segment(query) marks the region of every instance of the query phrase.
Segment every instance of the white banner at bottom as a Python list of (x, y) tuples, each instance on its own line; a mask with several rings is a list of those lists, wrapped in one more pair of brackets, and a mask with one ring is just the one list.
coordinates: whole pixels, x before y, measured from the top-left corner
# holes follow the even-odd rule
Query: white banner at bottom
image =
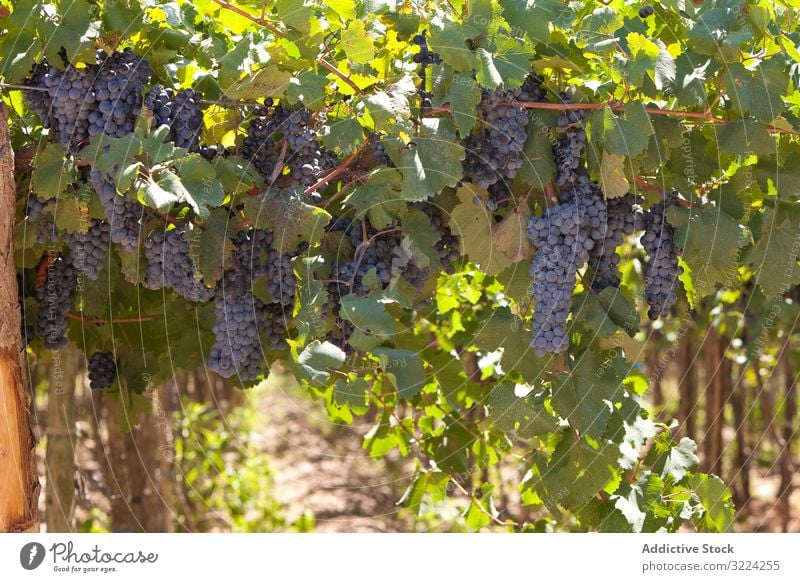
[(92, 580), (127, 581), (188, 579), (193, 581), (243, 579), (254, 576), (261, 580), (316, 580), (320, 582), (388, 582), (417, 580), (538, 580), (547, 575), (570, 581), (668, 580), (672, 582), (720, 580), (800, 581), (800, 534), (658, 534), (636, 535), (612, 534), (172, 534), (9, 534), (0, 536), (0, 581)]

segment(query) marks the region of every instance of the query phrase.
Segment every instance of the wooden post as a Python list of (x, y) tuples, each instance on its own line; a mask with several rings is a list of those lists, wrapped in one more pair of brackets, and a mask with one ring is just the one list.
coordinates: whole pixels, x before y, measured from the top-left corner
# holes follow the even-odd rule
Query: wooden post
[(6, 107), (0, 102), (0, 531), (24, 531), (36, 528), (38, 519), (37, 510), (39, 487), (34, 455), (35, 440), (31, 429), (28, 393), (25, 385), (22, 364), (21, 319), (13, 249), (13, 233), (16, 193), (14, 177), (14, 156), (11, 148)]
[(71, 345), (55, 354), (50, 373), (48, 392), (46, 470), (47, 478), (45, 492), (46, 509), (45, 516), (48, 533), (74, 531), (73, 521), (75, 505), (75, 404), (74, 400), (78, 367), (81, 357), (75, 346)]

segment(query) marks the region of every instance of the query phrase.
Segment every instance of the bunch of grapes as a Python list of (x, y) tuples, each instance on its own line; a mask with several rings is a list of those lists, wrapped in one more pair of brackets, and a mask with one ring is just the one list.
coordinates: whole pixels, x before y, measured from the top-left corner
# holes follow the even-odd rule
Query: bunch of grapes
[(146, 270), (144, 286), (154, 290), (164, 288), (173, 289), (188, 301), (195, 302), (208, 302), (214, 297), (215, 289), (205, 285), (200, 278), (190, 254), (191, 244), (185, 237), (186, 230), (184, 226), (176, 229), (164, 231), (154, 231), (145, 239), (144, 246), (145, 256), (148, 262)]
[(90, 173), (90, 181), (105, 211), (110, 228), (110, 235), (113, 242), (122, 246), (127, 250), (135, 249), (140, 238), (141, 224), (144, 218), (145, 208), (141, 203), (118, 194), (112, 177), (104, 174), (94, 165)]
[(262, 366), (262, 356), (258, 324), (259, 314), (263, 304), (253, 296), (252, 292), (248, 291), (242, 294), (218, 292), (215, 302), (215, 322), (213, 328), (215, 340), (209, 355), (208, 368), (226, 379), (238, 374), (241, 380), (246, 381), (254, 380), (260, 373)]
[(390, 167), (394, 167), (393, 163), (388, 155), (382, 142), (380, 134), (373, 132), (369, 136), (369, 147), (376, 162), (380, 165), (384, 165)]
[[(570, 110), (562, 113), (557, 120), (556, 130), (560, 135), (554, 147), (554, 154), (556, 166), (556, 184), (560, 191), (568, 193), (575, 188), (584, 188), (588, 182), (588, 175), (583, 158), (583, 154), (587, 139), (585, 128), (585, 119), (587, 112), (583, 110)], [(559, 99), (566, 104), (571, 104), (573, 100), (572, 95), (566, 92), (559, 92)]]
[(640, 240), (648, 256), (644, 271), (644, 280), (646, 299), (649, 306), (648, 317), (653, 320), (666, 316), (677, 299), (677, 291), (679, 284), (679, 276), (684, 272), (678, 264), (678, 250), (674, 242), (674, 229), (666, 220), (666, 210), (676, 196), (674, 192), (666, 200), (652, 205), (649, 210), (642, 213), (641, 220), (644, 232)]
[(600, 291), (608, 287), (619, 287), (620, 281), (618, 268), (620, 257), (615, 250), (622, 244), (624, 236), (633, 234), (636, 224), (636, 214), (634, 210), (634, 205), (639, 202), (638, 198), (630, 193), (626, 195), (606, 201), (606, 211), (607, 221), (604, 239), (590, 250), (590, 265), (593, 271), (591, 286), (595, 291)]
[(30, 223), (37, 223), (39, 230), (36, 236), (36, 242), (40, 244), (57, 241), (58, 235), (52, 214), (56, 204), (56, 199), (42, 200), (31, 194), (28, 198), (26, 204), (26, 221)]
[(89, 118), (91, 125), (88, 130), (90, 136), (105, 134), (112, 137), (123, 137), (133, 132), (136, 121), (142, 102), (144, 85), (149, 81), (152, 71), (146, 60), (133, 52), (129, 47), (122, 51), (114, 51), (111, 55), (99, 50), (97, 57), (98, 64), (93, 86), (94, 96), (97, 106)]
[(97, 52), (97, 64), (90, 64), (79, 68), (67, 62), (63, 71), (44, 62), (35, 65), (23, 83), (32, 89), (24, 92), (29, 106), (40, 116), (44, 127), (51, 129), (62, 145), (75, 151), (87, 144), (89, 137), (104, 134), (114, 137), (122, 137), (132, 132), (142, 101), (142, 91), (152, 72), (148, 62), (129, 49), (108, 54), (102, 51)]
[[(29, 99), (29, 105), (40, 114), (49, 103), (47, 114), (41, 118), (53, 132), (63, 146), (75, 150), (85, 143), (90, 136), (91, 115), (96, 112), (96, 100), (93, 86), (96, 67), (88, 66), (80, 69), (68, 64), (63, 72), (55, 67), (44, 64), (45, 68), (41, 68), (26, 80), (32, 87), (47, 89), (47, 99), (41, 98)], [(30, 96), (39, 91), (29, 91)]]
[[(225, 378), (238, 374), (241, 380), (248, 381), (255, 379), (261, 371), (263, 360), (261, 337), (264, 336), (266, 349), (283, 349), (286, 345), (287, 318), (293, 308), (296, 280), (289, 262), (291, 255), (279, 253), (274, 247), (274, 238), (271, 232), (259, 229), (248, 232), (240, 232), (234, 242), (234, 250), (230, 263), (216, 292), (215, 303), (216, 318), (214, 326), (215, 342), (210, 353), (208, 367)], [(263, 277), (267, 278), (268, 287), (272, 294), (272, 303), (266, 303), (253, 295), (252, 288), (254, 282)]]
[(483, 90), (479, 111), (482, 121), (480, 128), (465, 139), (464, 144), (466, 155), (463, 165), (464, 176), (484, 190), (501, 181), (512, 181), (523, 164), (521, 153), (527, 138), (526, 127), (529, 122), (528, 110), (514, 102), (546, 101), (546, 91), (541, 85), (543, 79), (533, 74), (527, 76), (522, 86), (510, 91), (503, 91), (499, 89), (493, 91)]
[[(170, 139), (176, 146), (185, 148), (191, 152), (198, 152), (202, 150), (199, 140), (203, 124), (203, 115), (201, 105), (202, 95), (198, 92), (188, 88), (177, 92), (154, 85), (150, 89), (145, 97), (145, 106), (153, 112), (153, 127), (165, 125), (170, 128)], [(216, 150), (212, 156), (216, 155)]]
[(95, 389), (104, 390), (111, 386), (117, 374), (117, 366), (113, 354), (109, 352), (94, 352), (88, 362), (88, 376), (90, 383), (90, 388)]
[(43, 128), (48, 129), (54, 126), (51, 116), (52, 102), (48, 85), (45, 83), (45, 79), (48, 75), (51, 67), (45, 62), (33, 64), (29, 75), (23, 80), (23, 84), (31, 89), (23, 91), (25, 101), (29, 108), (37, 114), (41, 121)]
[(285, 307), (281, 304), (264, 304), (256, 299), (256, 309), (257, 323), (262, 337), (264, 338), (266, 349), (275, 350), (282, 350), (288, 347), (286, 339), (288, 322)]
[(45, 256), (46, 266), (46, 274), (43, 285), (35, 290), (35, 295), (39, 305), (36, 321), (36, 333), (42, 340), (46, 348), (52, 350), (60, 350), (68, 344), (67, 333), (68, 325), (67, 314), (71, 306), (74, 292), (77, 281), (77, 272), (69, 255), (61, 256)]
[[(254, 116), (248, 127), (248, 133), (243, 142), (242, 153), (268, 181), (281, 175), (282, 168), (275, 168), (279, 162), (289, 167), (289, 173), (293, 181), (305, 187), (315, 184), (319, 179), (324, 171), (333, 167), (339, 162), (336, 156), (321, 146), (318, 140), (316, 131), (310, 127), (310, 112), (306, 109), (289, 110), (279, 105), (273, 106), (272, 101), (268, 99), (265, 105), (254, 108)], [(282, 151), (284, 142), (287, 147)]]
[(432, 94), (427, 89), (427, 66), (441, 63), (441, 59), (438, 53), (431, 51), (428, 46), (426, 37), (427, 31), (421, 33), (414, 36), (412, 40), (420, 49), (413, 57), (413, 61), (420, 66), (419, 76), (421, 80), (418, 89), (421, 100), (421, 109), (430, 109), (432, 105)]
[(86, 233), (71, 233), (66, 236), (65, 241), (70, 250), (75, 268), (86, 275), (91, 280), (97, 280), (106, 258), (111, 241), (110, 226), (105, 220), (93, 219), (90, 227)]
[(537, 355), (562, 352), (568, 347), (569, 340), (565, 333), (577, 271), (588, 261), (590, 251), (605, 238), (606, 210), (601, 190), (593, 183), (589, 188), (577, 193), (572, 199), (549, 208), (542, 216), (533, 217), (528, 223), (527, 234), (537, 248), (530, 271), (533, 280), (532, 293), (535, 300), (533, 319), (534, 335), (532, 345)]
[(388, 232), (380, 232), (369, 224), (366, 218), (362, 221), (352, 221), (346, 218), (338, 218), (331, 222), (326, 229), (330, 232), (343, 232), (352, 245), (354, 252), (351, 259), (349, 253), (337, 257), (332, 266), (330, 281), (327, 285), (328, 300), (325, 307), (326, 311), (334, 316), (335, 328), (328, 336), (329, 340), (335, 343), (349, 354), (352, 350), (347, 342), (354, 329), (353, 325), (340, 317), (341, 298), (346, 295), (353, 294), (365, 296), (374, 288), (385, 289), (391, 281), (393, 265), (398, 257), (398, 250), (402, 236), (394, 229)]

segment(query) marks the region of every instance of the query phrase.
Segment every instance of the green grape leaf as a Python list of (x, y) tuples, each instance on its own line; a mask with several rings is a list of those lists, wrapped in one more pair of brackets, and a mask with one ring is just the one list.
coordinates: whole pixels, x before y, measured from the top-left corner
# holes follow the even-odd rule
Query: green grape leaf
[(471, 73), (459, 73), (453, 77), (448, 93), (442, 102), (450, 102), (450, 112), (461, 136), (464, 137), (468, 135), (477, 121), (476, 109), (481, 99), (481, 89), (472, 77)]
[(727, 288), (738, 286), (737, 258), (739, 248), (748, 242), (747, 231), (738, 222), (718, 208), (690, 209), (671, 205), (667, 210), (667, 221), (675, 227), (674, 241), (677, 246), (683, 249), (682, 259), (690, 268), (694, 292), (692, 306), (696, 306), (699, 300), (714, 293), (718, 283)]
[(211, 211), (200, 236), (198, 258), (198, 268), (206, 285), (213, 285), (221, 279), (225, 265), (234, 251), (234, 246), (228, 242), (230, 226), (227, 209), (219, 208)]
[(363, 145), (364, 139), (363, 128), (355, 118), (351, 117), (346, 117), (342, 118), (329, 118), (328, 123), (323, 127), (319, 133), (323, 146), (331, 150), (337, 149), (345, 155), (350, 155), (356, 151)]
[(706, 83), (717, 70), (717, 66), (712, 59), (697, 54), (692, 51), (686, 51), (677, 57), (675, 67), (675, 81), (672, 86), (680, 106), (687, 107), (699, 107), (706, 106), (708, 102)]
[(504, 381), (497, 384), (488, 395), (488, 404), (491, 409), (486, 421), (498, 429), (509, 434), (513, 433), (522, 438), (529, 438), (557, 431), (557, 419), (548, 413), (543, 403), (529, 397), (530, 387), (513, 383), (509, 381)]
[(390, 336), (396, 332), (396, 325), (395, 320), (386, 310), (378, 294), (373, 293), (365, 297), (360, 297), (353, 294), (343, 296), (340, 301), (341, 305), (341, 317), (349, 321), (360, 330), (381, 336)]
[(604, 432), (611, 414), (611, 407), (624, 396), (622, 382), (628, 371), (628, 367), (623, 358), (610, 356), (605, 360), (597, 352), (587, 351), (574, 363), (572, 371), (567, 378), (553, 389), (552, 404), (553, 408), (559, 415), (568, 420), (573, 428), (597, 440)]
[(396, 123), (405, 122), (410, 116), (409, 96), (414, 93), (416, 89), (410, 77), (405, 77), (399, 82), (389, 86), (386, 91), (380, 91), (364, 97), (363, 101), (366, 108), (374, 122), (375, 131), (383, 131), (387, 133), (394, 133)]
[[(398, 211), (402, 208), (403, 202), (401, 197), (402, 179), (398, 171), (386, 169), (380, 169), (371, 173), (364, 183), (356, 187), (353, 192), (342, 202), (345, 206), (355, 210), (355, 218), (361, 218), (371, 210), (378, 206), (384, 207)], [(372, 223), (377, 228), (381, 228), (380, 224)]]
[(753, 72), (748, 71), (740, 62), (730, 63), (724, 77), (725, 83), (735, 111), (742, 113), (749, 112), (760, 121), (768, 122), (781, 115), (785, 108), (783, 97), (787, 91), (789, 83), (789, 77), (776, 57), (765, 61)]
[(734, 508), (731, 493), (719, 477), (701, 474), (690, 476), (689, 483), (704, 510), (700, 522), (704, 530), (715, 532), (730, 532), (733, 526)]
[(531, 257), (534, 249), (526, 234), (527, 223), (531, 216), (530, 209), (527, 204), (521, 203), (513, 207), (501, 222), (494, 224), (492, 228), (492, 241), (495, 248), (506, 256), (511, 263), (516, 263)]
[(631, 32), (626, 37), (627, 42), (630, 52), (630, 56), (626, 63), (626, 68), (629, 82), (638, 85), (642, 83), (643, 76), (654, 70), (662, 50), (655, 42), (636, 32)]
[(420, 393), (427, 381), (422, 361), (418, 353), (410, 350), (402, 349), (395, 349), (379, 347), (374, 349), (373, 353), (381, 361), (381, 366), (390, 382), (397, 390), (399, 395), (406, 399), (410, 399)]
[(468, 184), (463, 186), (458, 190), (459, 204), (454, 208), (449, 217), (449, 225), (452, 232), (461, 238), (462, 255), (465, 255), (480, 266), (482, 271), (490, 275), (498, 274), (508, 267), (511, 263), (506, 255), (495, 247), (492, 236), (494, 224), (493, 215), (482, 205), (476, 205), (474, 200), (475, 196), (480, 196), (480, 190), (474, 185)]
[(346, 21), (354, 19), (356, 16), (356, 4), (355, 0), (324, 0), (324, 4), (332, 9), (342, 20)]
[(78, 199), (73, 196), (67, 196), (57, 202), (53, 210), (54, 220), (55, 224), (59, 231), (70, 233), (87, 232), (90, 226), (90, 220), (85, 216), (83, 207)]
[(546, 185), (553, 177), (556, 169), (553, 152), (553, 137), (551, 128), (555, 121), (553, 113), (536, 111), (531, 115), (527, 130), (528, 137), (524, 146), (522, 159), (523, 164), (518, 173), (528, 185), (543, 192)]
[(245, 198), (244, 203), (244, 212), (247, 219), (254, 227), (268, 229), (274, 233), (276, 247), (283, 252), (295, 250), (300, 243), (307, 242), (312, 245), (317, 243), (323, 236), (325, 227), (331, 219), (331, 215), (322, 208), (306, 204), (302, 199), (304, 195), (300, 192), (285, 191), (278, 192), (268, 191), (259, 196)]
[(214, 167), (217, 178), (221, 183), (225, 191), (232, 195), (249, 192), (255, 189), (262, 190), (265, 185), (262, 177), (250, 162), (235, 156), (227, 156), (225, 157), (219, 157), (214, 160)]
[(579, 509), (617, 476), (618, 467), (617, 463), (618, 447), (611, 445), (604, 445), (597, 449), (588, 446), (583, 439), (575, 441), (571, 432), (565, 432), (562, 436), (547, 466), (539, 469), (541, 477), (537, 488), (542, 496), (569, 509)]
[(415, 136), (413, 142), (405, 145), (396, 139), (385, 139), (384, 143), (387, 153), (403, 175), (403, 182), (401, 194), (402, 199), (408, 201), (418, 201), (425, 200), (446, 188), (454, 186), (461, 180), (462, 174), (461, 162), (464, 157), (464, 148), (456, 139), (456, 134), (450, 122), (444, 119), (426, 118), (423, 122), (419, 135)]
[[(143, 144), (141, 140), (132, 133), (124, 137), (112, 139), (102, 138), (92, 142), (90, 148), (95, 145), (99, 148), (103, 148), (107, 143), (107, 151), (100, 149), (97, 150), (97, 166), (100, 171), (106, 174), (115, 175), (115, 168), (125, 168), (143, 153)], [(88, 160), (94, 162), (94, 156)]]
[(304, 0), (277, 0), (275, 6), (279, 20), (301, 33), (308, 34), (310, 31), (310, 24), (313, 17), (312, 7), (305, 4)]
[(338, 405), (342, 406), (346, 404), (352, 407), (364, 407), (366, 404), (366, 394), (369, 389), (369, 385), (367, 381), (360, 377), (347, 381), (340, 379), (335, 382), (333, 396), (334, 400)]
[(800, 235), (800, 209), (783, 204), (766, 210), (761, 222), (762, 226), (760, 235), (755, 245), (746, 256), (746, 261), (756, 273), (755, 279), (761, 286), (767, 299), (776, 298), (794, 285), (800, 283), (800, 271), (798, 264), (797, 240)]
[[(506, 307), (502, 307), (494, 310), (483, 320), (475, 337), (475, 345), (480, 349), (488, 352), (492, 352), (502, 348), (501, 366), (506, 373), (517, 372), (530, 384), (540, 381), (545, 361), (536, 357), (530, 345), (531, 333), (525, 329), (523, 322)], [(530, 280), (527, 274), (527, 269), (516, 269), (525, 274), (527, 280), (526, 287), (530, 285)]]
[(767, 154), (776, 151), (777, 145), (775, 141), (770, 135), (766, 124), (758, 122), (752, 119), (745, 119), (725, 124), (718, 132), (718, 139), (719, 149), (724, 152), (740, 155)]
[(625, 104), (623, 117), (617, 116), (610, 108), (594, 111), (589, 118), (589, 133), (592, 140), (603, 146), (606, 151), (622, 156), (634, 157), (644, 152), (647, 148), (650, 136), (654, 134), (654, 130), (649, 115), (641, 103), (632, 101)]
[(327, 381), (331, 374), (330, 369), (338, 370), (344, 363), (346, 356), (344, 352), (336, 346), (328, 342), (321, 342), (318, 340), (314, 340), (298, 355), (295, 370), (299, 376), (315, 384), (323, 384)]
[(478, 57), (466, 46), (467, 34), (460, 24), (452, 22), (442, 22), (438, 20), (434, 20), (430, 29), (429, 48), (439, 54), (443, 61), (457, 72), (467, 72), (478, 68)]
[[(530, 70), (530, 62), (533, 56), (533, 50), (522, 41), (502, 35), (496, 35), (495, 40), (495, 45), (489, 58), (484, 59), (479, 48), (478, 53), (485, 66), (478, 72), (477, 80), (486, 86), (493, 86), (498, 83), (483, 82), (487, 79), (498, 79), (506, 87), (513, 87), (521, 84)], [(487, 74), (487, 66), (492, 70)]]
[(199, 154), (187, 154), (178, 165), (180, 180), (186, 192), (186, 200), (201, 220), (209, 216), (209, 207), (216, 207), (221, 204), (225, 196), (223, 185), (216, 178), (216, 173), (213, 166)]
[(94, 44), (100, 34), (98, 22), (92, 19), (93, 12), (91, 5), (84, 0), (64, 0), (59, 5), (60, 18), (44, 24), (39, 38), (46, 39), (44, 52), (47, 59), (52, 63), (57, 63), (61, 62), (59, 54), (63, 47), (70, 62), (81, 62), (94, 63), (96, 55)]
[(66, 156), (66, 149), (57, 144), (49, 143), (36, 156), (34, 169), (32, 175), (32, 185), (34, 194), (39, 198), (45, 200), (60, 197), (68, 185), (77, 181), (77, 171), (73, 161)]
[(314, 109), (323, 106), (326, 94), (325, 90), (329, 83), (328, 78), (309, 71), (303, 71), (290, 79), (286, 92), (287, 101), (291, 104), (303, 105), (303, 106)]
[(230, 99), (236, 99), (245, 100), (266, 97), (280, 97), (286, 90), (292, 77), (290, 72), (281, 71), (277, 65), (270, 64), (243, 79), (236, 81), (224, 90), (225, 96)]
[(614, 154), (604, 151), (600, 163), (600, 183), (604, 196), (609, 199), (623, 196), (630, 191), (630, 185), (625, 174), (625, 159), (623, 156)]
[(369, 63), (374, 59), (375, 53), (375, 47), (372, 39), (367, 32), (364, 21), (360, 20), (352, 20), (341, 33), (341, 45), (348, 59), (354, 63), (361, 64), (365, 64)]
[(142, 178), (138, 183), (137, 198), (149, 207), (164, 213), (169, 212), (175, 204), (183, 201), (186, 197), (186, 192), (177, 176), (169, 171), (160, 171), (158, 182), (149, 176)]
[[(37, 39), (31, 31), (19, 31), (13, 34), (5, 33), (0, 39), (0, 50), (6, 57), (0, 64), (0, 74), (11, 82), (19, 82), (27, 75), (34, 64), (40, 48)], [(22, 10), (16, 8), (15, 13)]]
[(535, 42), (547, 42), (551, 39), (549, 27), (551, 22), (555, 22), (565, 16), (569, 17), (570, 11), (567, 5), (556, 0), (500, 0), (499, 4), (503, 10), (503, 17), (514, 30), (522, 31), (527, 34), (529, 38)]
[(438, 269), (439, 261), (439, 255), (435, 245), (439, 242), (439, 238), (436, 232), (431, 226), (430, 221), (425, 213), (418, 210), (408, 209), (403, 219), (403, 223), (405, 232), (405, 237), (409, 246), (419, 258), (415, 261), (419, 267), (426, 267), (434, 264)]

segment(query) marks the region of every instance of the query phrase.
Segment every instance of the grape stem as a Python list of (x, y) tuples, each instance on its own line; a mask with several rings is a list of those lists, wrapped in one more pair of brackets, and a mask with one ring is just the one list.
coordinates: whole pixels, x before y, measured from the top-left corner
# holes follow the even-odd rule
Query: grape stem
[[(279, 37), (285, 36), (285, 34), (276, 27), (274, 22), (261, 17), (257, 17), (234, 5), (224, 0), (212, 0), (217, 4), (223, 8), (233, 12), (260, 25), (269, 30)], [(262, 15), (263, 13), (263, 6), (262, 8)]]
[[(352, 154), (339, 165), (325, 175), (316, 183), (312, 185), (305, 190), (305, 194), (310, 194), (347, 170), (360, 155), (367, 145), (366, 141)], [(327, 202), (332, 202), (333, 198)]]
[(316, 61), (329, 71), (338, 77), (354, 90), (359, 95), (363, 95), (363, 92), (349, 76), (343, 73), (332, 64), (326, 60), (323, 56), (319, 56)]
[(108, 320), (100, 318), (93, 318), (70, 312), (65, 315), (70, 319), (81, 321), (88, 324), (94, 324), (135, 323), (154, 320), (158, 316), (144, 316), (123, 318), (119, 318)]

